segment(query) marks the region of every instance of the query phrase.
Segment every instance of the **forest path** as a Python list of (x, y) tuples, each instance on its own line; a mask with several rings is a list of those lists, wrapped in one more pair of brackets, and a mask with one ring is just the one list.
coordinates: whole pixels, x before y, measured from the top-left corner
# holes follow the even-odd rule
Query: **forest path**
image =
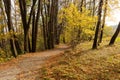
[[(17, 58), (2, 64), (0, 64), (0, 80), (39, 80), (41, 79), (35, 79), (35, 77), (33, 75), (37, 76), (37, 74), (39, 75), (37, 71), (39, 69), (43, 66), (41, 65), (44, 65), (48, 59), (53, 58), (56, 56), (61, 54), (64, 53), (65, 50), (69, 49), (69, 46), (61, 44), (58, 48), (52, 50), (42, 51), (44, 52), (39, 52), (35, 53), (27, 54), (20, 56)], [(25, 79), (24, 78), (24, 77), (28, 77)]]

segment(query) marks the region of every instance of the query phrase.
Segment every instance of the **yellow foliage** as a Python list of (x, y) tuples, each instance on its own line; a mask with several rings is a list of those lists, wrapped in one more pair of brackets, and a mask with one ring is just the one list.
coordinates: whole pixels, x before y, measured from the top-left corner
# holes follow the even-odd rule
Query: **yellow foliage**
[(92, 16), (90, 15), (90, 11), (84, 8), (83, 7), (83, 11), (81, 13), (78, 9), (77, 6), (73, 5), (75, 4), (70, 4), (69, 7), (65, 8), (67, 7), (61, 9), (59, 12), (59, 17), (58, 15), (59, 19), (59, 23), (64, 23), (65, 31), (64, 30), (66, 38), (69, 40), (72, 38), (72, 39), (76, 37), (77, 33), (77, 32), (79, 29), (84, 33), (89, 35), (93, 35), (94, 33), (94, 29), (93, 29), (95, 26), (95, 24), (97, 20), (97, 16)]

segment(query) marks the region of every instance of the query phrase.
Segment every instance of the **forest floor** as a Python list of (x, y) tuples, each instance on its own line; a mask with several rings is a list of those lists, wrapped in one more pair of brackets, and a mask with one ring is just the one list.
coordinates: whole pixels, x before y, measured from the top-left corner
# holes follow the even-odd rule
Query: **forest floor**
[[(91, 49), (92, 42), (85, 42), (78, 45), (76, 47), (74, 50), (71, 49), (66, 46), (63, 45), (59, 48), (54, 50), (46, 51), (38, 53), (30, 54), (23, 55), (4, 64), (0, 65), (0, 80), (120, 80), (120, 42), (118, 42), (114, 45), (112, 46), (108, 46), (108, 42), (110, 41), (104, 41), (100, 46), (98, 49), (94, 50)], [(63, 54), (60, 54), (61, 53)]]
[[(34, 53), (22, 55), (18, 57), (15, 59), (13, 59), (7, 62), (3, 63), (0, 64), (0, 80), (36, 80), (36, 78), (39, 74), (39, 72), (40, 68), (47, 64), (48, 64), (47, 61), (58, 56), (63, 54), (66, 49), (69, 49), (69, 47), (65, 45), (62, 44), (58, 46), (57, 47), (56, 49), (40, 52)], [(53, 62), (48, 62), (51, 63)]]
[(108, 42), (110, 41), (106, 41), (101, 44), (101, 45), (98, 49), (94, 50), (91, 49), (92, 42), (88, 42), (82, 43), (79, 45), (73, 50), (69, 51), (69, 50), (64, 53), (61, 57), (60, 57), (56, 59), (60, 59), (50, 66), (45, 68), (45, 67), (41, 69), (41, 73), (37, 80), (120, 80), (120, 42), (119, 42), (112, 46), (108, 46)]

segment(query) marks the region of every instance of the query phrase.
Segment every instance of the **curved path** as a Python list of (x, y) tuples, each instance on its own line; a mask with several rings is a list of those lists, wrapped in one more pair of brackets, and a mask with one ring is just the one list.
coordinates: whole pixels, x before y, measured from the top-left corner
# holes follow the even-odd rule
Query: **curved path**
[(51, 50), (40, 52), (36, 53), (26, 54), (21, 56), (16, 59), (11, 60), (11, 61), (1, 64), (0, 65), (0, 80), (40, 80), (39, 78), (37, 79), (37, 75), (39, 75), (39, 72), (37, 72), (42, 66), (42, 65), (46, 63), (46, 61), (52, 57), (54, 57), (62, 53), (64, 53), (65, 50), (69, 48), (68, 46), (64, 45), (60, 45), (58, 48)]

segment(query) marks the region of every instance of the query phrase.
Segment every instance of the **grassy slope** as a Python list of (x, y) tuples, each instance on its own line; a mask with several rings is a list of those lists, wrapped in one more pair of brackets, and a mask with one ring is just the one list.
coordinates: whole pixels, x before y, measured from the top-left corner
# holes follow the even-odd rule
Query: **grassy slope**
[(91, 42), (86, 42), (84, 43), (80, 43), (82, 44), (78, 45), (74, 51), (66, 51), (65, 53), (56, 64), (52, 64), (50, 67), (44, 68), (42, 70), (41, 78), (44, 80), (120, 80), (120, 44), (116, 43), (118, 44), (109, 47), (104, 45), (109, 43), (103, 42), (104, 46), (103, 46), (96, 50), (92, 50), (90, 49), (92, 44)]

